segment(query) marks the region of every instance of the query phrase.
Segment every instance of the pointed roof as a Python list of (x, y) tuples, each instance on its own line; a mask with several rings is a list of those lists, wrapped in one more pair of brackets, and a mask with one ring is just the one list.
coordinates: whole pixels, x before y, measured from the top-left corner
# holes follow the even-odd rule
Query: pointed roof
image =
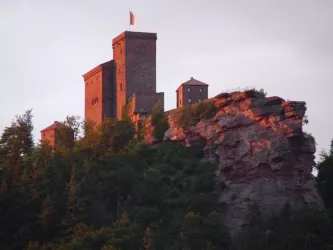
[(66, 126), (61, 123), (57, 121), (54, 121), (54, 123), (46, 128), (40, 131), (40, 132), (44, 132), (50, 130), (58, 129), (59, 128), (64, 128), (62, 127)]
[(209, 86), (209, 85), (205, 83), (195, 79), (192, 77), (191, 76), (190, 80), (187, 81), (183, 83), (177, 88), (176, 93), (180, 87), (185, 85), (186, 86)]
[(207, 86), (209, 85), (205, 83), (195, 79), (192, 77), (191, 78), (191, 79), (181, 84), (184, 85), (188, 85), (203, 86)]

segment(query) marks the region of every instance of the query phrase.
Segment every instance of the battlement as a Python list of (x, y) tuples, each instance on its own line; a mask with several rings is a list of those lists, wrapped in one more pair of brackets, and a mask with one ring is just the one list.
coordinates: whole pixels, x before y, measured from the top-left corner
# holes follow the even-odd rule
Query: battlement
[(112, 40), (112, 45), (116, 44), (117, 43), (122, 40), (130, 38), (133, 38), (143, 40), (157, 40), (157, 33), (138, 32), (127, 31), (125, 31)]

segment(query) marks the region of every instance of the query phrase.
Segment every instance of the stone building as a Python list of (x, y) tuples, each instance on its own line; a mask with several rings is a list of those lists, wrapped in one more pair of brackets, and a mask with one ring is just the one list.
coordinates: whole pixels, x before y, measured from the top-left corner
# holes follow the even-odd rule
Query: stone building
[(106, 118), (116, 118), (116, 104), (117, 102), (115, 88), (115, 81), (114, 76), (115, 64), (113, 60), (112, 60), (99, 65), (83, 75), (85, 82), (85, 120), (89, 120), (93, 121), (97, 124), (99, 124)]
[(202, 82), (197, 80), (192, 77), (191, 78), (191, 79), (181, 84), (176, 91), (177, 95), (177, 108), (196, 103), (200, 102), (206, 99), (208, 99), (208, 84)]
[(54, 121), (54, 123), (46, 128), (40, 131), (41, 133), (41, 142), (44, 143), (48, 143), (49, 146), (53, 149), (54, 149), (58, 146), (65, 146), (69, 147), (73, 146), (74, 140), (74, 132), (63, 124), (57, 121)]
[(130, 114), (133, 120), (138, 121), (151, 111), (159, 100), (164, 111), (164, 93), (156, 93), (156, 47), (157, 33), (134, 32), (126, 31), (112, 40), (113, 55), (113, 59), (96, 67), (83, 75), (85, 83), (85, 121), (94, 121), (97, 126), (105, 119), (111, 118), (114, 119), (121, 119), (123, 107), (130, 103), (132, 108)]

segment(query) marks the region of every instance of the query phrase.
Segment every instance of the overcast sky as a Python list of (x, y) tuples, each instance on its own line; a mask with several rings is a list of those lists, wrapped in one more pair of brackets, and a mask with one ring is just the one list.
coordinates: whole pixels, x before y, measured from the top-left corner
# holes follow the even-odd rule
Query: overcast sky
[(21, 114), (28, 109), (33, 109), (36, 141), (40, 137), (39, 131), (57, 120), (62, 121), (68, 115), (84, 116), (84, 84), (82, 75), (94, 67), (112, 58), (112, 38), (128, 29), (130, 8), (136, 16), (136, 25), (131, 27), (132, 31), (157, 32), (157, 90), (165, 92), (165, 109), (175, 108), (176, 102), (175, 91), (178, 85), (192, 77), (210, 84), (209, 96), (214, 96), (224, 90), (240, 87), (254, 86), (259, 89), (263, 87), (269, 96), (278, 96), (291, 100), (307, 102), (309, 123), (304, 129), (314, 135), (318, 143), (317, 150), (328, 147), (333, 134), (333, 0), (120, 0), (0, 0), (0, 67), (1, 79), (0, 102), (0, 130), (9, 125), (15, 114)]

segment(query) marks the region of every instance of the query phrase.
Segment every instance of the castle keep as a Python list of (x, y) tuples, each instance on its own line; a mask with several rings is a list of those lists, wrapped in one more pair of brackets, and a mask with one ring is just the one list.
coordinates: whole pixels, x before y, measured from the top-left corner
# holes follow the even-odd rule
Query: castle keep
[(131, 106), (131, 116), (134, 118), (149, 113), (159, 100), (164, 104), (164, 93), (156, 93), (156, 47), (157, 33), (149, 33), (125, 31), (112, 40), (113, 56), (113, 60), (100, 65), (83, 75), (85, 83), (85, 121), (93, 121), (98, 125), (105, 119), (109, 118), (116, 119), (121, 119), (123, 107), (130, 102)]
[[(129, 115), (135, 125), (149, 114), (156, 104), (159, 102), (164, 112), (164, 92), (156, 93), (156, 48), (157, 34), (153, 33), (125, 31), (112, 40), (113, 58), (109, 61), (100, 64), (83, 75), (85, 90), (85, 122), (91, 121), (97, 126), (102, 123), (105, 119), (121, 119), (124, 106), (129, 104)], [(177, 90), (177, 108), (203, 101), (208, 98), (208, 84), (199, 81), (193, 78), (183, 83)], [(48, 141), (53, 148), (55, 139), (49, 139), (49, 137), (44, 135), (44, 129), (41, 132), (41, 140)]]

